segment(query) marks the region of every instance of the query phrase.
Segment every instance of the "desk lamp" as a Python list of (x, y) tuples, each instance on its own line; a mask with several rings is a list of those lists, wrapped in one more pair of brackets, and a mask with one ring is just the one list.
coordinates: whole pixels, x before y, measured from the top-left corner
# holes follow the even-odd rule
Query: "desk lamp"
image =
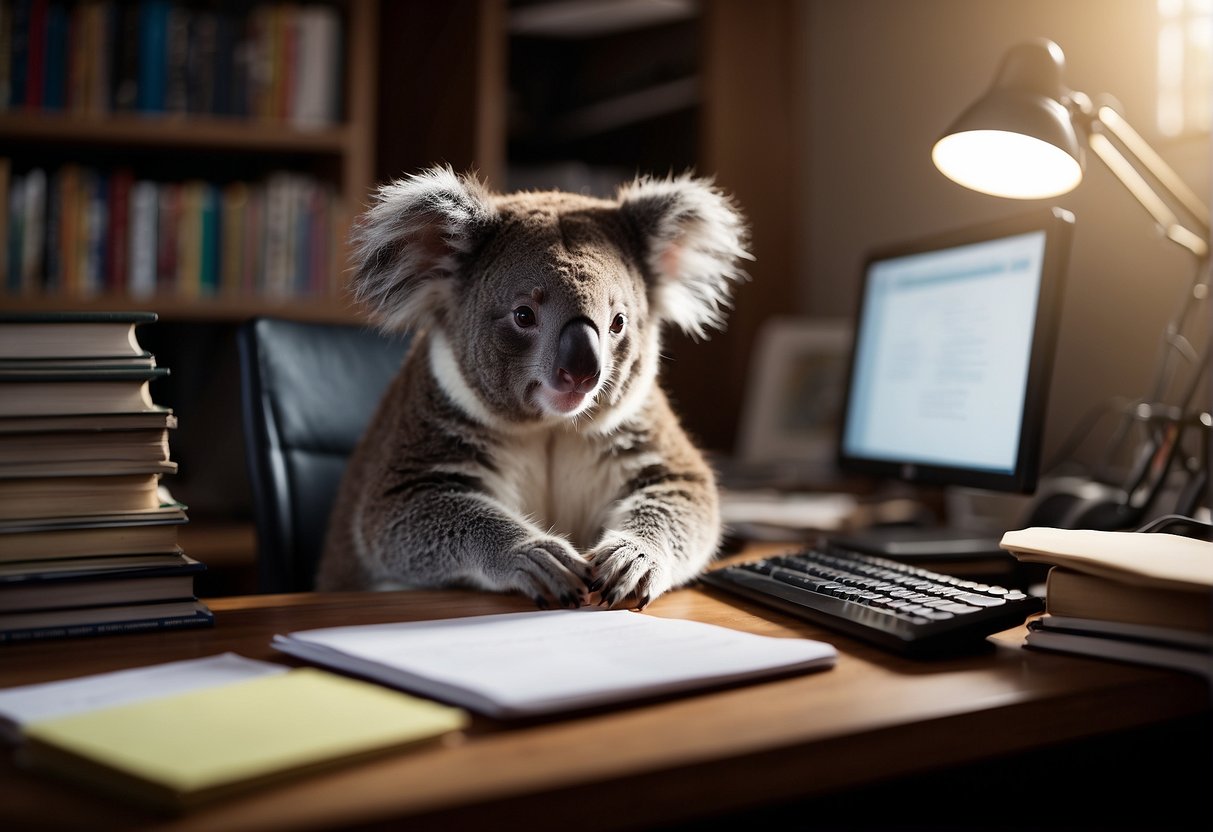
[[(1144, 425), (1149, 438), (1138, 451), (1123, 487), (1115, 490), (1092, 482), (1067, 510), (1064, 523), (1051, 516), (1039, 524), (1118, 529), (1138, 525), (1163, 486), (1179, 448), (1181, 433), (1194, 426), (1207, 448), (1210, 420), (1209, 412), (1190, 412), (1190, 404), (1210, 366), (1210, 344), (1198, 352), (1183, 333), (1190, 315), (1208, 295), (1210, 212), (1203, 202), (1127, 122), (1110, 98), (1095, 100), (1063, 85), (1064, 54), (1056, 42), (1039, 38), (1014, 46), (1004, 57), (990, 88), (955, 121), (933, 148), (932, 159), (943, 175), (966, 187), (990, 195), (1022, 199), (1044, 199), (1067, 193), (1081, 182), (1088, 147), (1150, 215), (1164, 236), (1193, 255), (1198, 268), (1177, 312), (1166, 327), (1153, 383), (1147, 395), (1130, 403), (1111, 444), (1118, 447), (1134, 424)], [(1207, 450), (1188, 472), (1188, 480), (1176, 501), (1176, 511), (1187, 513), (1196, 506), (1208, 485)], [(1183, 384), (1174, 381), (1176, 356), (1190, 364), (1190, 377)], [(1179, 384), (1177, 403), (1169, 405), (1162, 400), (1170, 384)]]

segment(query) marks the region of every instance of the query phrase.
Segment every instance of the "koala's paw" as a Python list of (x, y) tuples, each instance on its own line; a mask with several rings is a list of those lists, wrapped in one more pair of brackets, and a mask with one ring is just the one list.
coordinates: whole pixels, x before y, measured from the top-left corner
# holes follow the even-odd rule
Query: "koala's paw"
[(507, 587), (531, 596), (539, 607), (544, 609), (554, 606), (573, 608), (584, 605), (588, 600), (588, 585), (591, 580), (590, 566), (571, 544), (559, 537), (536, 537), (524, 541), (509, 551), (505, 568), (505, 583)]
[(589, 586), (590, 591), (599, 593), (599, 603), (609, 608), (625, 600), (631, 600), (630, 606), (641, 610), (670, 587), (670, 579), (661, 554), (655, 546), (631, 535), (613, 532), (586, 556), (593, 570), (594, 579)]

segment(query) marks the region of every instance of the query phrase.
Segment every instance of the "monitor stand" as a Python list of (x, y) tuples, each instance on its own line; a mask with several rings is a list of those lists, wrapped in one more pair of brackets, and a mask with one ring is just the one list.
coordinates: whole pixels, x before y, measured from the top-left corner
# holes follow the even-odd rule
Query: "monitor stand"
[(891, 525), (875, 527), (851, 533), (827, 535), (827, 539), (838, 545), (864, 553), (907, 562), (919, 560), (940, 561), (962, 561), (999, 556), (1012, 557), (999, 546), (1001, 535), (997, 536), (947, 527), (930, 527)]

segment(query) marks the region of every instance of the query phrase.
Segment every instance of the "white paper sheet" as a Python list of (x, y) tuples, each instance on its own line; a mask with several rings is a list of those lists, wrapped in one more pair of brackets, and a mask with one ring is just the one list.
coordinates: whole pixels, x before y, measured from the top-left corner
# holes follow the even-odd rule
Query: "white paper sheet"
[(283, 665), (249, 659), (230, 652), (208, 657), (98, 674), (53, 682), (0, 689), (0, 738), (11, 743), (20, 743), (22, 726), (35, 721), (129, 703), (286, 672), (289, 668)]

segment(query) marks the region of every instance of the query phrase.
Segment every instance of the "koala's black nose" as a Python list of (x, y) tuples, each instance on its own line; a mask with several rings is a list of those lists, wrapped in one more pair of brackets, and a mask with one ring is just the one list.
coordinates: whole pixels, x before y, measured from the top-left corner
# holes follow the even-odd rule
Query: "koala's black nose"
[(587, 392), (596, 384), (600, 370), (598, 355), (599, 340), (597, 331), (588, 320), (582, 318), (569, 321), (561, 331), (557, 354), (555, 387), (560, 392)]

